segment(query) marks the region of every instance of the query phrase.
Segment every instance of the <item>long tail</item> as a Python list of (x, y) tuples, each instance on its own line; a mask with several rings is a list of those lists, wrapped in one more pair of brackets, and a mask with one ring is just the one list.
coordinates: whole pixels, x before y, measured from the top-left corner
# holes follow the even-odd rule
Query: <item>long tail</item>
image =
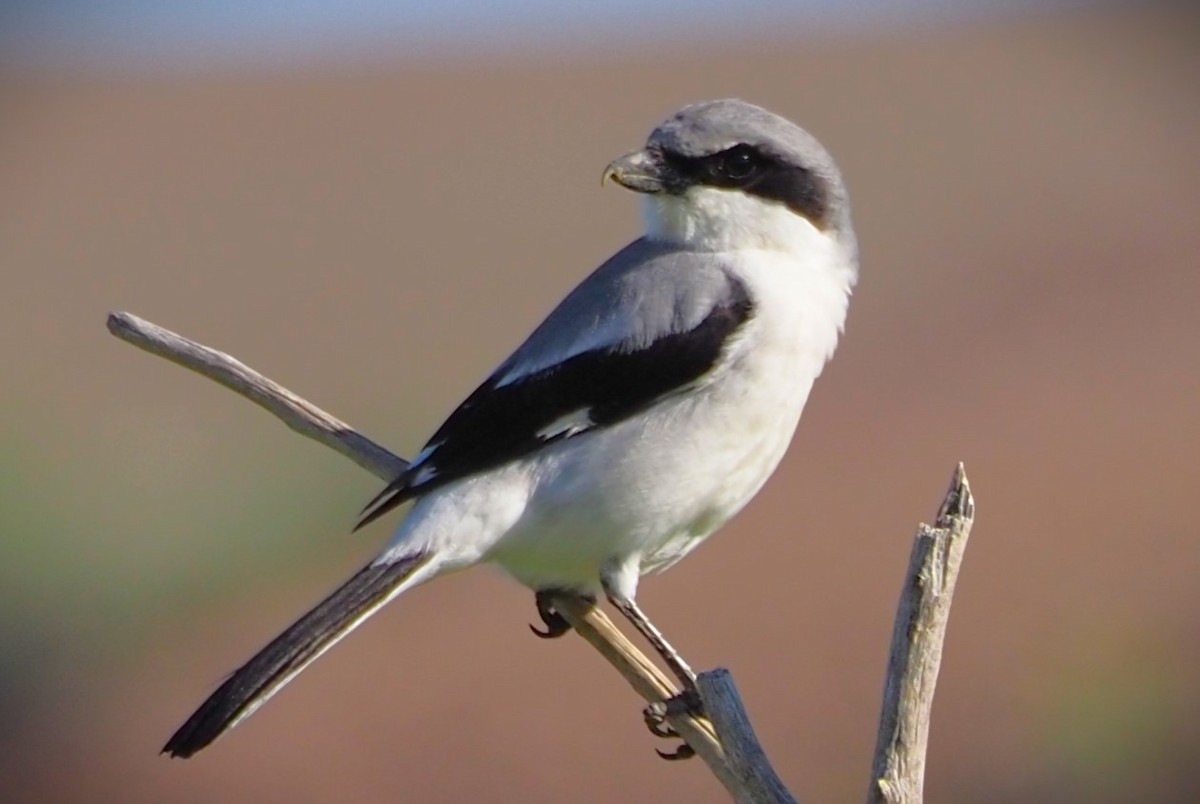
[(190, 757), (246, 718), (296, 675), (343, 637), (411, 584), (407, 583), (432, 557), (427, 553), (418, 553), (392, 562), (367, 565), (342, 586), (292, 625), (228, 678), (172, 736), (162, 750), (174, 757)]

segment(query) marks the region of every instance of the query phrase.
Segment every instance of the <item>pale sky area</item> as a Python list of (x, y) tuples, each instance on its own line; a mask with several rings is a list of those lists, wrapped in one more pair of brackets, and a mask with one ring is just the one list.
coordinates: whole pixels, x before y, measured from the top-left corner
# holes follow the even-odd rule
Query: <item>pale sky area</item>
[(516, 53), (560, 50), (581, 53), (652, 47), (656, 43), (750, 37), (768, 31), (831, 33), (912, 26), (957, 24), (1072, 5), (1091, 5), (1084, 0), (705, 0), (603, 0), (340, 0), (200, 0), (191, 4), (153, 0), (0, 0), (0, 66), (11, 68), (194, 70), (253, 67), (282, 68), (316, 62), (349, 62), (410, 57), (486, 57)]

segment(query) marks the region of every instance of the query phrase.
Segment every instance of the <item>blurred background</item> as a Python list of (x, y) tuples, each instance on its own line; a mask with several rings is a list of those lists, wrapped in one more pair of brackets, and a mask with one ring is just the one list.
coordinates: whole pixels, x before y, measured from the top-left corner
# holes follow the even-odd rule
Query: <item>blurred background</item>
[(784, 465), (745, 514), (669, 574), (644, 581), (640, 600), (696, 667), (731, 667), (776, 766), (797, 795), (811, 801), (859, 801), (866, 788), (892, 617), (916, 522), (933, 516), (956, 460), (965, 460), (980, 510), (955, 602), (934, 715), (926, 793), (933, 802), (1200, 801), (1200, 550), (1194, 508), (1200, 474), (1200, 17), (1184, 4), (908, 1), (576, 3), (267, 2), (41, 1), (0, 5), (0, 798), (6, 802), (521, 801), (724, 801), (703, 764), (658, 761), (632, 692), (578, 639), (534, 640), (532, 594), (494, 573), (476, 569), (416, 591), (359, 630), (226, 739), (189, 762), (158, 757), (159, 746), (228, 672), (373, 554), (395, 520), (349, 537), (348, 526), (380, 483), (347, 461), (291, 433), (244, 399), (109, 337), (107, 311), (124, 308), (233, 354), (406, 455), (579, 278), (639, 231), (635, 198), (599, 184), (600, 170), (684, 102), (734, 95), (766, 105), (814, 131), (841, 162), (854, 198), (864, 266), (841, 350), (820, 381)]

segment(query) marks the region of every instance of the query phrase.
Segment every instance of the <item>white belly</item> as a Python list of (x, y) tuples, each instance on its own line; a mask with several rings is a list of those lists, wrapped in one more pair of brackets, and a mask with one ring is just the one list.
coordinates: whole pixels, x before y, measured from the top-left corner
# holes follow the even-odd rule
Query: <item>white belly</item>
[[(813, 329), (830, 330), (834, 343), (840, 322), (802, 320), (794, 315), (797, 306), (784, 298), (787, 292), (804, 293), (803, 283), (773, 284), (770, 293), (755, 286), (753, 271), (747, 282), (755, 299), (755, 314), (727, 351), (709, 383), (693, 392), (661, 403), (646, 415), (564, 442), (530, 459), (526, 467), (530, 496), (522, 517), (489, 549), (487, 557), (523, 583), (534, 588), (562, 587), (597, 593), (601, 566), (634, 555), (642, 573), (669, 567), (744, 507), (774, 471), (788, 446), (813, 383), (833, 346), (828, 338), (812, 338)], [(768, 264), (758, 270), (774, 270), (779, 266)]]
[(785, 453), (813, 383), (833, 351), (844, 319), (854, 270), (843, 253), (821, 238), (795, 253), (747, 250), (724, 255), (754, 302), (753, 316), (740, 328), (702, 384), (618, 424), (566, 439), (511, 464), (449, 484), (419, 499), (384, 553), (400, 555), (418, 549), (436, 555), (442, 572), (489, 560), (532, 589), (561, 588), (599, 594), (601, 572), (620, 564), (621, 578), (636, 585), (636, 575), (670, 566), (740, 510), (764, 484)]

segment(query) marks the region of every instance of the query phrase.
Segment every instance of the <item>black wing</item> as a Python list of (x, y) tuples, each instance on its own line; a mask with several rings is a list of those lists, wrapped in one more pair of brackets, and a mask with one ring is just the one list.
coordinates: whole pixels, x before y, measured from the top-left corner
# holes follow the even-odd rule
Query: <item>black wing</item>
[(503, 368), (470, 395), (429, 440), (419, 459), (366, 506), (357, 527), (362, 527), (410, 499), (452, 481), (493, 468), (533, 452), (546, 445), (616, 423), (693, 384), (714, 367), (726, 342), (753, 314), (753, 305), (744, 285), (730, 277), (730, 295), (690, 330), (662, 335), (642, 348), (622, 348), (622, 344), (577, 354), (553, 366), (527, 374), (507, 383)]

